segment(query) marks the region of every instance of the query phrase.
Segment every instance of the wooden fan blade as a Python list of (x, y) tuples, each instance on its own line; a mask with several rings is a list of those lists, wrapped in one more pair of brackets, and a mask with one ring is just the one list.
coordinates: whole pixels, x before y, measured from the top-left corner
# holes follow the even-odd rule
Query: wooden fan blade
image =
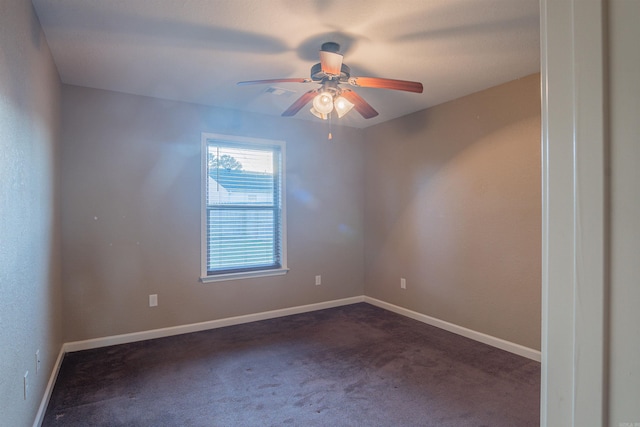
[(355, 92), (349, 89), (342, 89), (341, 95), (349, 101), (354, 104), (354, 108), (366, 119), (373, 118), (379, 114), (376, 110), (361, 97)]
[(246, 85), (260, 84), (283, 83), (305, 83), (312, 82), (312, 80), (307, 78), (282, 78), (280, 79), (268, 79), (264, 80), (242, 81), (237, 83), (237, 85)]
[(318, 89), (316, 89), (309, 91), (304, 94), (299, 98), (285, 111), (282, 114), (283, 117), (289, 117), (293, 116), (312, 100), (316, 95)]
[(320, 50), (320, 58), (321, 68), (324, 73), (330, 76), (340, 76), (343, 58), (343, 55), (337, 53), (326, 51)]
[(350, 77), (348, 83), (354, 86), (364, 87), (379, 88), (405, 91), (419, 93), (423, 93), (423, 85), (418, 82), (370, 77)]

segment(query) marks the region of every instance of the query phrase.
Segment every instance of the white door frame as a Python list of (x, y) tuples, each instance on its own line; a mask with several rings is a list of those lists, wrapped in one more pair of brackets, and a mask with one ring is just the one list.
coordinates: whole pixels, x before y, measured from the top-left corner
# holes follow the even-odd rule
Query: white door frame
[(607, 298), (607, 183), (605, 167), (607, 161), (606, 140), (606, 87), (605, 38), (606, 0), (541, 0), (542, 176), (542, 311), (542, 352), (541, 425), (550, 427), (589, 426), (607, 425), (606, 382), (607, 320), (606, 304)]

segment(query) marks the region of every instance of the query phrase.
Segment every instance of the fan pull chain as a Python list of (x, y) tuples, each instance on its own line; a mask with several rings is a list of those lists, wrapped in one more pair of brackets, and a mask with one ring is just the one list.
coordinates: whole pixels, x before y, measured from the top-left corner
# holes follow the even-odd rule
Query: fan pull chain
[(332, 121), (333, 112), (332, 112), (330, 113), (329, 114), (329, 127), (328, 140), (332, 140), (332, 135), (331, 131)]

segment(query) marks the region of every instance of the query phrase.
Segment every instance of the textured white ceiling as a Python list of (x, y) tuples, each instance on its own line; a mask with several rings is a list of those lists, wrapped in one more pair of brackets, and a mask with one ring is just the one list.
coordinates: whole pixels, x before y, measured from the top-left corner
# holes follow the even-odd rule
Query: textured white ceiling
[[(293, 77), (309, 77), (309, 68), (318, 61), (318, 51), (325, 40), (338, 42), (353, 75), (420, 81), (425, 87), (423, 94), (368, 88), (355, 88), (381, 115), (365, 121), (355, 110), (339, 120), (349, 126), (364, 127), (407, 114), (539, 71), (539, 0), (175, 0), (32, 0), (64, 83), (254, 112), (279, 115), (303, 93), (317, 86), (313, 83), (288, 83), (275, 86), (294, 92), (277, 95), (265, 92), (268, 86), (236, 86), (237, 81)], [(318, 120), (305, 108), (295, 116), (301, 119)]]

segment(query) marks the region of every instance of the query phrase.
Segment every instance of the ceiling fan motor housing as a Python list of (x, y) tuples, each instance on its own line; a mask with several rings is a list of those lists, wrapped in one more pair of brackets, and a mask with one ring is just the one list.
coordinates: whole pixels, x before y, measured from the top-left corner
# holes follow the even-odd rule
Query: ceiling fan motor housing
[[(321, 63), (317, 63), (311, 67), (311, 79), (314, 81), (319, 82), (325, 79), (335, 79), (335, 78), (326, 74), (322, 69)], [(350, 68), (345, 64), (341, 64), (341, 72), (339, 78), (335, 80), (342, 82), (347, 82), (350, 76)]]

